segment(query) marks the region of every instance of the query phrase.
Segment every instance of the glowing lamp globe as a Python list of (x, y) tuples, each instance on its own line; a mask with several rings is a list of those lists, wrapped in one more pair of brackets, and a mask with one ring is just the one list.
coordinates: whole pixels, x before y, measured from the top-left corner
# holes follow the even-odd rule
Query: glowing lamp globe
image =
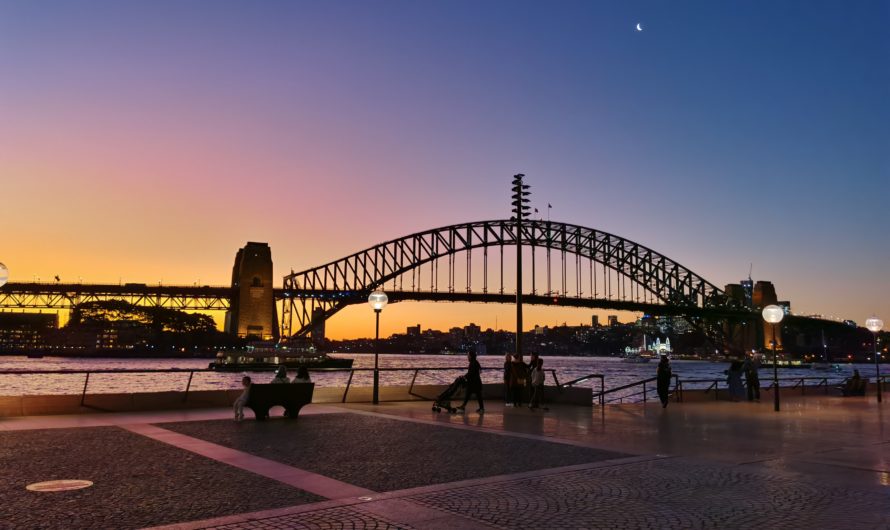
[(881, 331), (883, 327), (883, 321), (874, 316), (866, 320), (865, 325), (867, 329), (873, 333), (877, 333)]
[(0, 263), (0, 287), (1, 287), (7, 283), (9, 276), (9, 272), (7, 267), (2, 263)]
[(379, 291), (375, 291), (369, 295), (368, 301), (371, 306), (374, 310), (379, 312), (386, 306), (388, 302), (388, 298), (386, 294)]
[(765, 307), (762, 311), (762, 315), (765, 321), (771, 324), (778, 324), (783, 320), (784, 316), (784, 309), (776, 305), (770, 305)]

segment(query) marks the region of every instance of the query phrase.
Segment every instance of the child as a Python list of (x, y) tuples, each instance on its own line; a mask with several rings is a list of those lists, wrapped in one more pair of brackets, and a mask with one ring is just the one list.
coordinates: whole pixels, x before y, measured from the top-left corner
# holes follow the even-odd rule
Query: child
[(241, 395), (234, 402), (233, 406), (235, 417), (235, 421), (239, 422), (243, 420), (243, 409), (249, 397), (249, 392), (251, 384), (251, 378), (245, 375), (242, 379), (242, 385), (244, 389)]

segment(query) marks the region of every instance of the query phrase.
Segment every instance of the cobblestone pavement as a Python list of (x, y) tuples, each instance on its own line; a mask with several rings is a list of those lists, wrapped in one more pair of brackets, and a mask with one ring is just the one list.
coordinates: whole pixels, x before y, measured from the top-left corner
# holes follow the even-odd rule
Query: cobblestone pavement
[(890, 495), (873, 491), (859, 491), (816, 484), (774, 472), (766, 473), (748, 472), (735, 467), (683, 458), (673, 458), (586, 470), (506, 482), (500, 482), (408, 497), (424, 505), (481, 521), (500, 528), (771, 528), (887, 528), (890, 523)]
[[(0, 432), (0, 529), (58, 528), (62, 529), (99, 528), (125, 529), (289, 506), (319, 501), (318, 497), (269, 479), (112, 427)], [(94, 485), (86, 489), (50, 493), (26, 491), (25, 486), (31, 483), (62, 479), (81, 479), (93, 481)], [(259, 495), (244, 495), (245, 491), (263, 492)]]
[(164, 428), (316, 473), (379, 492), (541, 469), (593, 462), (627, 456), (619, 453), (530, 439), (347, 413), (300, 417), (297, 421), (246, 422), (234, 425), (231, 421), (211, 421), (158, 424)]
[(213, 530), (255, 530), (278, 529), (309, 530), (338, 530), (342, 529), (369, 530), (412, 530), (412, 527), (386, 520), (378, 516), (369, 514), (359, 510), (346, 507), (340, 507), (282, 516), (247, 522), (241, 522), (228, 525), (206, 527)]

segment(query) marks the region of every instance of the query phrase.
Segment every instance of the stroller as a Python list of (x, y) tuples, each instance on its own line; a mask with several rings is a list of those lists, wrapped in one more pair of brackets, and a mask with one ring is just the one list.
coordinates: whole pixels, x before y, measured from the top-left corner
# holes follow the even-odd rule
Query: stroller
[(449, 385), (447, 389), (440, 394), (433, 403), (432, 410), (436, 412), (440, 412), (443, 409), (451, 413), (456, 413), (457, 409), (451, 406), (451, 400), (460, 389), (466, 386), (466, 376), (459, 376)]

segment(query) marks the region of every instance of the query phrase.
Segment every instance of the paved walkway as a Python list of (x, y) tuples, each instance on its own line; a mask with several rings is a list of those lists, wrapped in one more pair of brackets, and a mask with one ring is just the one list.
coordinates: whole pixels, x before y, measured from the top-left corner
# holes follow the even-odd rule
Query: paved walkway
[[(103, 525), (101, 521), (115, 521), (116, 528), (137, 528), (149, 521), (171, 528), (867, 528), (890, 528), (890, 404), (867, 398), (810, 397), (785, 399), (781, 413), (774, 413), (771, 403), (672, 403), (666, 410), (656, 405), (613, 405), (604, 409), (558, 406), (545, 413), (487, 403), (485, 415), (433, 413), (427, 403), (385, 403), (380, 405), (308, 406), (297, 421), (231, 422), (228, 410), (0, 418), (0, 527), (72, 528)], [(46, 479), (89, 479), (95, 487), (65, 493), (28, 493), (23, 487), (43, 474)], [(100, 469), (94, 455), (102, 444), (117, 444), (106, 469)], [(152, 462), (163, 454), (163, 463), (128, 468), (128, 461)], [(68, 440), (63, 455), (49, 440)], [(123, 502), (107, 514), (109, 497)], [(204, 494), (195, 494), (196, 482), (208, 484)], [(97, 514), (93, 519), (74, 517), (79, 511)]]

